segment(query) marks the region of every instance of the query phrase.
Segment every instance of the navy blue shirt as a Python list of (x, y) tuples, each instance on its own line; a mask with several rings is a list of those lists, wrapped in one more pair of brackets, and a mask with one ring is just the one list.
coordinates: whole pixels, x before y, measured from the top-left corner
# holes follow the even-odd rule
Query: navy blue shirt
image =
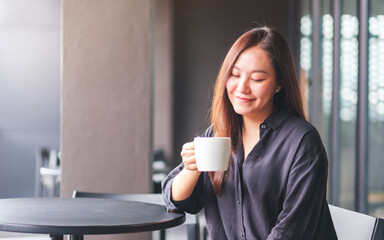
[[(311, 124), (293, 114), (282, 111), (274, 113), (260, 125), (260, 139), (244, 161), (244, 151), (242, 145), (234, 151), (228, 176), (222, 186), (222, 191), (220, 197), (214, 193), (209, 176), (206, 172), (202, 173), (191, 196), (183, 201), (172, 201), (171, 196), (171, 187), (173, 179), (184, 167), (182, 163), (172, 171), (162, 183), (164, 199), (168, 210), (196, 213), (204, 208), (208, 232), (212, 239), (228, 240), (239, 239), (262, 240), (332, 240), (337, 239), (326, 199), (326, 193), (328, 166), (327, 156), (318, 132)], [(210, 127), (202, 136), (213, 136), (214, 132)]]

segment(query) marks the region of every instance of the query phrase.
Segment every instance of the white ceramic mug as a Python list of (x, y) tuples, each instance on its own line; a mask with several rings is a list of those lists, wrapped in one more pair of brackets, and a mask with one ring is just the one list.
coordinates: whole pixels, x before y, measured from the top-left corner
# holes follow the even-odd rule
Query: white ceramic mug
[(194, 140), (195, 154), (197, 167), (198, 171), (227, 171), (230, 155), (231, 140), (230, 137), (196, 137)]

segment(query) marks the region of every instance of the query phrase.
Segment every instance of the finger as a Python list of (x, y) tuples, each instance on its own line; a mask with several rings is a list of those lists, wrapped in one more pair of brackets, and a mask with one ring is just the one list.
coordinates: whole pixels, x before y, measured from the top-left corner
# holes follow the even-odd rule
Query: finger
[(194, 142), (188, 142), (184, 144), (182, 148), (184, 150), (193, 150), (194, 148)]
[(197, 162), (196, 161), (195, 155), (190, 155), (192, 156), (187, 156), (183, 158), (183, 162), (187, 163), (188, 164)]
[(187, 157), (195, 155), (195, 151), (193, 150), (184, 150), (179, 154), (183, 157)]
[(189, 157), (183, 158), (183, 164), (186, 166), (193, 164), (196, 164), (196, 160), (195, 156), (191, 156)]
[(187, 165), (185, 168), (188, 170), (192, 171), (196, 171), (197, 169), (197, 165), (195, 164), (190, 164), (190, 166), (189, 164), (187, 168)]

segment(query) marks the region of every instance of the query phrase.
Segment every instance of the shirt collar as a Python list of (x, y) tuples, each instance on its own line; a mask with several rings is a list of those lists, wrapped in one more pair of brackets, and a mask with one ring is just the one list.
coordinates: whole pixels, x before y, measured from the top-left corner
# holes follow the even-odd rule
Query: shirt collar
[(277, 110), (268, 117), (264, 122), (266, 124), (272, 128), (274, 130), (278, 129), (283, 122), (291, 116), (294, 115), (296, 115), (294, 111), (290, 110)]

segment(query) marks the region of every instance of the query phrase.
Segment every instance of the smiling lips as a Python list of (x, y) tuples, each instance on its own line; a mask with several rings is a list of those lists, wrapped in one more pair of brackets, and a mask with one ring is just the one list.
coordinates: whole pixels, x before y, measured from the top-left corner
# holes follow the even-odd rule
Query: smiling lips
[(255, 100), (256, 99), (251, 99), (238, 96), (235, 96), (236, 99), (241, 102), (245, 103), (250, 102)]

